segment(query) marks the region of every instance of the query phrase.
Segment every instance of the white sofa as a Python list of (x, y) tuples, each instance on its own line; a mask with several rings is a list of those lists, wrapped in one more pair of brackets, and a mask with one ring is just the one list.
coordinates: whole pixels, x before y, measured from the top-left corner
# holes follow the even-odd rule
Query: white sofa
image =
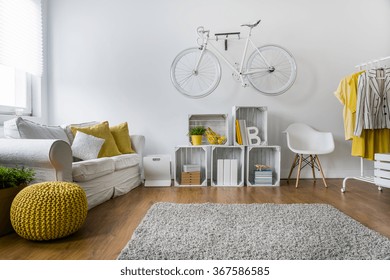
[[(71, 143), (73, 139), (69, 139), (69, 125), (59, 126), (47, 126), (38, 124), (18, 118), (4, 123), (4, 139), (0, 139), (0, 165), (11, 166), (21, 166), (33, 168), (36, 172), (36, 177), (34, 182), (53, 181), (64, 181), (75, 182), (85, 190), (88, 203), (88, 210), (110, 199), (124, 194), (141, 184), (142, 156), (145, 143), (145, 138), (141, 135), (131, 135), (131, 144), (135, 153), (87, 160), (83, 161), (73, 162)], [(18, 130), (24, 125), (17, 126), (17, 122), (28, 125), (29, 133), (22, 133)], [(60, 129), (62, 129), (68, 137), (64, 137)], [(45, 139), (24, 139), (26, 138), (47, 138)], [(93, 124), (93, 122), (87, 124)]]

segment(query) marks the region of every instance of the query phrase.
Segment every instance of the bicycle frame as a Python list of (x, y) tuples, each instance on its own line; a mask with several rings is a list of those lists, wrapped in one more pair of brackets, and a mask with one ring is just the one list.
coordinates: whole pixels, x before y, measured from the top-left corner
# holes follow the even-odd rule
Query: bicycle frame
[[(233, 60), (224, 53), (218, 44), (211, 42), (220, 38), (219, 36), (226, 36), (225, 43), (225, 50), (227, 50), (227, 40), (232, 38), (228, 36), (240, 36), (240, 32), (218, 33), (210, 38), (210, 31), (206, 30), (202, 27), (198, 27), (197, 31), (198, 37), (197, 42), (199, 47), (185, 49), (178, 54), (173, 61), (171, 67), (171, 79), (173, 84), (179, 92), (188, 97), (193, 98), (199, 98), (204, 97), (214, 91), (219, 84), (221, 77), (221, 71), (220, 60), (224, 61), (232, 70), (233, 74), (233, 78), (240, 82), (243, 87), (250, 85), (259, 92), (265, 95), (272, 96), (281, 94), (288, 90), (294, 83), (296, 76), (296, 63), (294, 58), (290, 52), (281, 46), (270, 44), (259, 47), (257, 47), (251, 38), (252, 29), (259, 25), (260, 20), (252, 24), (245, 24), (241, 25), (249, 28), (248, 36), (245, 39), (245, 45), (242, 51), (241, 64), (235, 59)], [(251, 46), (254, 50), (250, 54), (248, 52)]]
[[(258, 49), (251, 39), (251, 35), (252, 27), (250, 29), (248, 35), (246, 39), (244, 48), (239, 69), (237, 70), (233, 63), (232, 63), (223, 55), (221, 51), (219, 51), (217, 47), (213, 45), (210, 41), (209, 30), (205, 31), (201, 29), (204, 27), (199, 27), (197, 31), (200, 36), (200, 39), (202, 39), (202, 43), (200, 45), (201, 52), (195, 68), (193, 73), (197, 73), (199, 65), (204, 53), (208, 46), (211, 46), (214, 52), (227, 64), (240, 79), (242, 86), (247, 86), (244, 80), (244, 78), (246, 75), (258, 73), (266, 71), (273, 72), (275, 69), (268, 62), (262, 54)], [(255, 49), (262, 59), (267, 66), (267, 68), (255, 70), (247, 71), (247, 70), (243, 72), (244, 68), (244, 63), (247, 55), (249, 42), (254, 49)]]

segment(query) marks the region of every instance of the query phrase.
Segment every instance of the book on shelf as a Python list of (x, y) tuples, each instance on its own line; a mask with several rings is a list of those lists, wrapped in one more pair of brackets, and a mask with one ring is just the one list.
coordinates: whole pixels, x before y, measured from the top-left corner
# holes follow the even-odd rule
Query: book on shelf
[(238, 185), (238, 161), (237, 159), (233, 159), (229, 161), (231, 161), (230, 168), (230, 176), (231, 174), (230, 181), (230, 185), (234, 186), (237, 185)]
[(241, 133), (240, 127), (239, 120), (235, 120), (236, 132), (236, 140), (237, 144), (242, 145), (243, 145)]
[(259, 128), (254, 126), (247, 126), (246, 120), (236, 120), (235, 123), (236, 133), (235, 138), (236, 136), (236, 143), (239, 145), (246, 145), (244, 146), (253, 145), (261, 145), (262, 141), (259, 135)]
[(272, 170), (266, 170), (260, 171), (256, 170), (255, 172), (255, 176), (258, 177), (262, 177), (272, 175)]
[(224, 167), (223, 170), (224, 174), (223, 181), (223, 185), (229, 185), (232, 183), (230, 182), (231, 176), (230, 172), (231, 168), (231, 160), (227, 159), (224, 159), (223, 162)]
[(218, 159), (217, 162), (217, 179), (216, 184), (220, 186), (234, 186), (238, 185), (238, 160), (236, 159)]
[(254, 184), (257, 185), (272, 185), (272, 178), (268, 178), (270, 179), (266, 179), (258, 180), (260, 179), (255, 179)]
[(183, 165), (183, 172), (196, 172), (201, 170), (201, 166), (197, 164), (185, 164), (187, 165)]
[(240, 133), (242, 140), (242, 145), (247, 145), (249, 144), (248, 137), (248, 133), (246, 124), (246, 120), (238, 120), (239, 122)]
[(259, 170), (255, 170), (254, 173), (254, 184), (261, 185), (272, 185), (272, 170), (270, 167), (266, 167)]
[(224, 179), (224, 160), (222, 159), (218, 159), (217, 162), (217, 185), (223, 185)]

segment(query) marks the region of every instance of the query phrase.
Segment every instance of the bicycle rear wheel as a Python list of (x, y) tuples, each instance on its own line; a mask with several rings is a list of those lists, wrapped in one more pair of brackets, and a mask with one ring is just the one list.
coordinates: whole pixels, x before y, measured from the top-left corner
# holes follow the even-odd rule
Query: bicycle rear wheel
[(273, 96), (275, 95), (279, 95), (287, 91), (293, 84), (296, 78), (297, 68), (294, 57), (285, 48), (275, 45), (267, 45), (260, 47), (252, 53), (248, 60), (247, 64), (248, 80), (255, 89), (264, 94)]
[(199, 64), (197, 71), (195, 69), (201, 54), (201, 50), (198, 48), (189, 48), (178, 54), (171, 65), (171, 80), (176, 89), (184, 95), (191, 98), (201, 98), (206, 96), (213, 92), (220, 82), (221, 74), (221, 68), (217, 57), (211, 52), (207, 50), (204, 51)]

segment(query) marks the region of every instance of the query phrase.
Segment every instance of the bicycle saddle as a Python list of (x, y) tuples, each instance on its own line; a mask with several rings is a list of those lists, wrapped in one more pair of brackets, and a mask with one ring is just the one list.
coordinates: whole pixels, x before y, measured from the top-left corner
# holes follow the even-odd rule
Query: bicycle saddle
[(252, 28), (256, 27), (261, 21), (262, 20), (258, 20), (258, 21), (252, 24), (243, 24), (240, 26), (244, 26)]

